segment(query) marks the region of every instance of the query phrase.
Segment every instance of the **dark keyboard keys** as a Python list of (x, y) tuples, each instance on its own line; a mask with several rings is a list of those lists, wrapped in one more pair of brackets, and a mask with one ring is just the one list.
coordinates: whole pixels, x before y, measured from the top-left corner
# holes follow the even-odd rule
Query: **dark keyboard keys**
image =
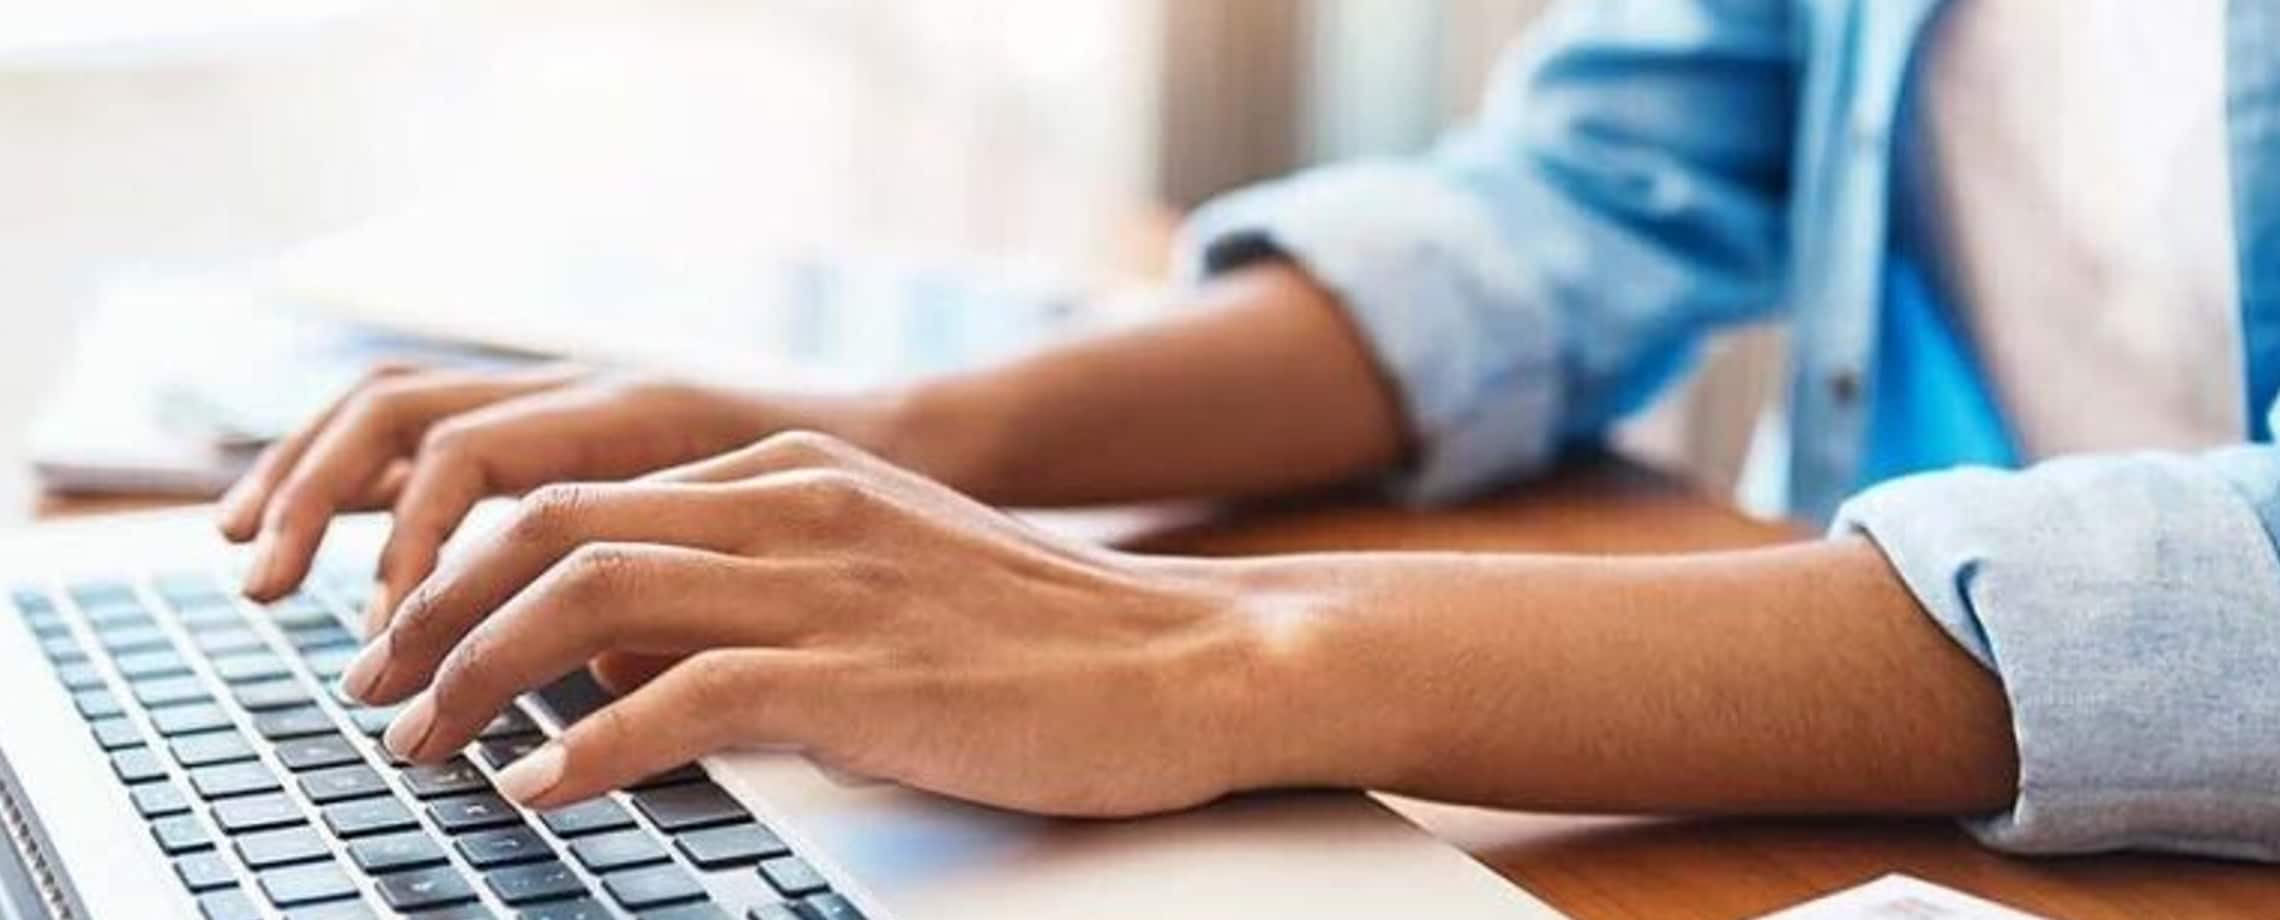
[(457, 839), (454, 845), (465, 860), (479, 870), (552, 858), (553, 853), (541, 837), (526, 826), (515, 826), (497, 830), (468, 834)]
[(264, 870), (258, 874), (259, 885), (272, 903), (284, 908), (355, 897), (356, 886), (334, 861), (326, 861)]
[(571, 725), (607, 704), (614, 698), (593, 679), (590, 672), (584, 669), (579, 669), (534, 692), (538, 705), (552, 716), (558, 724)]
[(132, 747), (113, 752), (110, 756), (112, 769), (123, 784), (133, 784), (163, 778), (167, 775), (161, 761), (147, 747)]
[(261, 869), (321, 859), (329, 855), (326, 840), (312, 827), (300, 826), (233, 836), (234, 846), (239, 856), (250, 868)]
[(351, 860), (364, 872), (375, 875), (441, 864), (448, 858), (440, 846), (423, 832), (409, 831), (355, 840), (348, 844)]
[(285, 920), (376, 920), (377, 915), (360, 901), (343, 900), (295, 909), (285, 912)]
[(416, 819), (408, 809), (392, 797), (372, 798), (338, 803), (321, 808), (322, 819), (328, 828), (341, 837), (354, 837), (412, 829), (418, 826)]
[(540, 820), (556, 835), (567, 838), (634, 827), (634, 823), (630, 815), (612, 799), (597, 798), (591, 800), (541, 813)]
[(189, 768), (256, 759), (257, 755), (250, 743), (235, 731), (217, 731), (176, 736), (168, 740), (167, 744), (177, 763)]
[(639, 791), (699, 782), (706, 779), (706, 775), (701, 768), (693, 764), (687, 764), (680, 767), (646, 777), (628, 784), (625, 788), (630, 791)]
[(669, 854), (649, 836), (637, 830), (625, 830), (582, 838), (571, 842), (569, 848), (574, 858), (587, 869), (597, 873), (670, 860)]
[(208, 701), (213, 697), (195, 676), (179, 676), (138, 681), (131, 684), (134, 698), (146, 707), (156, 708), (188, 703)]
[(499, 869), (484, 875), (485, 884), (505, 903), (518, 906), (532, 903), (587, 895), (586, 887), (569, 867), (558, 860), (549, 858), (542, 862)]
[(309, 772), (300, 775), (298, 781), (302, 790), (314, 803), (323, 804), (388, 794), (389, 788), (384, 779), (372, 768), (361, 765), (352, 765)]
[(623, 871), (603, 876), (603, 886), (611, 898), (628, 909), (640, 910), (700, 899), (705, 896), (705, 891), (686, 870), (674, 865), (660, 865)]
[(242, 795), (276, 792), (282, 789), (277, 779), (264, 764), (256, 761), (209, 766), (191, 770), (189, 774), (192, 787), (201, 797), (211, 800)]
[(485, 763), (495, 770), (500, 770), (534, 750), (546, 740), (543, 736), (532, 734), (481, 741), (478, 745), (478, 754)]
[(435, 800), (428, 805), (428, 813), (447, 833), (458, 834), (512, 825), (520, 822), (519, 816), (507, 801), (494, 794), (483, 794)]
[(198, 902), (201, 913), (205, 920), (260, 920), (261, 915), (257, 906), (241, 889), (231, 888), (207, 893), (200, 896)]
[(304, 705), (313, 702), (311, 695), (298, 681), (290, 678), (279, 678), (242, 683), (233, 686), (230, 691), (239, 704), (250, 711), (260, 712)]
[(491, 740), (536, 733), (538, 728), (534, 721), (518, 708), (510, 707), (484, 726), (478, 734), (478, 739)]
[(290, 739), (277, 744), (276, 752), (281, 762), (294, 771), (312, 770), (361, 762), (362, 757), (346, 738), (338, 734), (331, 734)]
[(142, 745), (144, 740), (140, 731), (124, 716), (115, 716), (95, 720), (90, 723), (90, 728), (101, 747), (108, 751), (112, 751)]
[(224, 800), (215, 804), (211, 812), (215, 822), (227, 834), (235, 835), (287, 827), (302, 823), (304, 818), (298, 805), (286, 795), (273, 793)]
[(790, 902), (780, 902), (751, 908), (745, 916), (745, 920), (810, 920), (801, 915)]
[(631, 796), (637, 809), (667, 833), (750, 820), (748, 812), (724, 791), (708, 782), (636, 792)]
[(151, 833), (163, 852), (172, 856), (211, 848), (211, 840), (204, 827), (193, 815), (182, 814), (153, 821), (150, 826)]
[(641, 914), (641, 920), (735, 920), (719, 907), (705, 903), (690, 903), (658, 910), (646, 911)]
[(761, 859), (789, 854), (790, 849), (774, 834), (756, 822), (687, 832), (678, 836), (674, 843), (692, 862), (702, 868), (710, 870), (754, 863)]
[(490, 790), (489, 780), (465, 758), (456, 757), (440, 764), (413, 766), (402, 771), (402, 777), (415, 796), (424, 799)]
[(129, 793), (135, 807), (139, 814), (146, 819), (154, 819), (183, 813), (189, 810), (188, 798), (178, 786), (169, 780), (136, 785), (130, 788)]
[(357, 707), (349, 710), (350, 719), (357, 729), (367, 737), (380, 738), (404, 707), (400, 705), (385, 707)]
[(472, 901), (476, 896), (474, 890), (454, 868), (447, 865), (378, 877), (377, 888), (382, 900), (391, 908), (401, 911), (414, 911)]
[(216, 729), (231, 726), (231, 721), (225, 710), (212, 702), (203, 702), (152, 710), (149, 715), (154, 726), (162, 736), (171, 737)]
[(272, 741), (334, 733), (335, 729), (331, 720), (322, 710), (312, 706), (261, 712), (254, 716), (253, 723), (256, 730), (265, 738)]
[(205, 852), (191, 854), (175, 859), (174, 870), (187, 889), (195, 894), (233, 886), (236, 880), (229, 861), (218, 853)]
[(764, 860), (760, 865), (760, 874), (777, 890), (787, 896), (795, 897), (819, 892), (829, 887), (828, 882), (807, 863), (798, 857), (787, 855)]

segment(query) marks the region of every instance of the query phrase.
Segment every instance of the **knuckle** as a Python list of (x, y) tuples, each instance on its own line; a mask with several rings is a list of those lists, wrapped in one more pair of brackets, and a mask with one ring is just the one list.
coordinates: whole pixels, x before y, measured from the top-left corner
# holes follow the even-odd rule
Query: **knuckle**
[(475, 452), (477, 428), (459, 420), (445, 420), (429, 428), (420, 438), (419, 453), (424, 458), (446, 461), (461, 460)]
[(601, 602), (629, 596), (639, 590), (648, 568), (648, 560), (641, 552), (626, 546), (603, 544), (583, 545), (564, 559), (560, 569), (560, 590), (572, 604)]
[(577, 524), (599, 500), (600, 487), (586, 484), (549, 484), (533, 491), (519, 502), (510, 525), (510, 532), (522, 539), (556, 539), (576, 531)]
[(439, 709), (452, 709), (486, 694), (488, 671), (482, 664), (491, 654), (492, 642), (478, 632), (465, 638), (445, 656), (437, 666), (431, 688)]
[(809, 430), (789, 430), (769, 436), (757, 445), (757, 451), (764, 456), (794, 466), (839, 466), (851, 458), (853, 448), (841, 440), (823, 433)]

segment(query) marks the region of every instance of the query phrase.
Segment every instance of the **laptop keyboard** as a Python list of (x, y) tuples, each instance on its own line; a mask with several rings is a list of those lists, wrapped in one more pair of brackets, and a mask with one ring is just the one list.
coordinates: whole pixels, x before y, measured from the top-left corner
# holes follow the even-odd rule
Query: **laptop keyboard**
[(493, 791), (494, 774), (547, 738), (537, 713), (567, 725), (608, 701), (605, 693), (581, 673), (533, 694), (489, 724), (465, 753), (444, 764), (412, 765), (396, 760), (377, 741), (398, 707), (363, 707), (333, 689), (358, 645), (341, 616), (365, 603), (365, 580), (344, 574), (321, 577), (304, 592), (264, 607), (237, 598), (212, 572), (16, 588), (9, 596), (174, 871), (175, 881), (208, 918), (515, 917), (537, 920), (744, 918), (748, 920), (861, 920), (860, 913), (805, 861), (694, 766), (682, 767), (608, 796), (544, 813), (522, 810)]

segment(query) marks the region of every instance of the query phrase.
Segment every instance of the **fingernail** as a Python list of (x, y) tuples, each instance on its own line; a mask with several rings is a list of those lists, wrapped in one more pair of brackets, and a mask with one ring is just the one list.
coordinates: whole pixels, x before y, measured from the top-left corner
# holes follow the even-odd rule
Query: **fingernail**
[(369, 642), (351, 662), (342, 674), (342, 688), (358, 701), (369, 703), (372, 695), (385, 671), (385, 667), (389, 654), (387, 633), (383, 631), (376, 640)]
[(564, 771), (565, 755), (560, 741), (550, 741), (531, 753), (513, 763), (497, 776), (497, 787), (502, 794), (518, 803), (527, 805), (536, 798), (559, 784)]
[(430, 733), (434, 719), (434, 713), (431, 694), (423, 693), (412, 702), (387, 729), (383, 741), (386, 747), (397, 756), (408, 759), (414, 759)]

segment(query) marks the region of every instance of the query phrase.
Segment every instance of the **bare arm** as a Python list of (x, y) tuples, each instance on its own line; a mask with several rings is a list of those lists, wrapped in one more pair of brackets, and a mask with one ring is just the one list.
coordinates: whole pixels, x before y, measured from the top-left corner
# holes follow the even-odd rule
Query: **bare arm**
[(924, 383), (897, 398), (875, 427), (841, 432), (863, 446), (994, 504), (1036, 506), (1188, 496), (1260, 494), (1333, 483), (1394, 465), (1403, 450), (1400, 413), (1355, 329), (1328, 295), (1294, 267), (1269, 264), (1236, 273), (1199, 289), (1191, 309), (1179, 317), (1128, 332), (1062, 347), (1010, 365)]

